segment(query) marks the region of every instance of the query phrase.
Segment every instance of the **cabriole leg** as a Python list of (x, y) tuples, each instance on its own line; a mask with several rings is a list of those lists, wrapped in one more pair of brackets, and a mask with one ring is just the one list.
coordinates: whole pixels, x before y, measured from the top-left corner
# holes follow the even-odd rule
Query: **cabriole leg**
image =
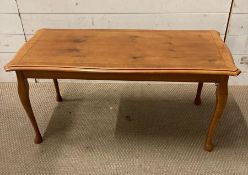
[(30, 103), (29, 94), (29, 85), (27, 79), (28, 78), (25, 78), (22, 72), (18, 72), (17, 70), (16, 75), (17, 73), (18, 88), (18, 92), (20, 100), (28, 116), (35, 131), (35, 135), (36, 134), (34, 142), (37, 144), (41, 143), (42, 141), (42, 137), (39, 130), (35, 117), (33, 113), (33, 111)]
[(207, 136), (204, 148), (205, 148), (206, 151), (212, 151), (213, 149), (213, 144), (212, 142), (215, 129), (217, 125), (217, 123), (221, 116), (223, 112), (227, 101), (228, 93), (228, 79), (226, 79), (217, 84), (216, 91), (216, 100), (215, 111), (211, 121)]

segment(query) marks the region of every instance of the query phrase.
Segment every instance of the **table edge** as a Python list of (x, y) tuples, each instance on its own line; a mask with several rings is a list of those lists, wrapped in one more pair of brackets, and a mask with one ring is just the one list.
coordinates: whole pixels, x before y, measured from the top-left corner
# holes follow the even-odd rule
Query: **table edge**
[(12, 71), (50, 71), (69, 72), (73, 72), (100, 73), (124, 73), (122, 74), (129, 73), (139, 73), (158, 74), (172, 74), (170, 73), (177, 74), (200, 74), (219, 75), (223, 75), (236, 76), (238, 75), (242, 72), (238, 69), (232, 71), (226, 70), (206, 70), (198, 69), (200, 70), (192, 69), (109, 69), (91, 68), (87, 68), (63, 67), (33, 67), (35, 66), (29, 67), (28, 67), (8, 66), (5, 66), (5, 69), (7, 72)]
[(82, 72), (109, 73), (136, 73), (152, 73), (157, 74), (155, 73), (167, 74), (171, 73), (180, 74), (208, 74), (238, 76), (241, 72), (235, 65), (230, 51), (223, 41), (223, 48), (218, 41), (220, 33), (215, 30), (168, 30), (171, 31), (203, 31), (210, 32), (214, 38), (216, 46), (220, 49), (225, 49), (226, 51), (220, 56), (225, 56), (235, 66), (233, 70), (215, 70), (193, 69), (122, 69), (118, 68), (114, 69), (102, 68), (88, 68), (74, 67), (42, 66), (23, 66), (21, 65), (15, 66), (15, 63), (20, 61), (31, 47), (32, 47), (42, 33), (47, 30), (83, 30), (110, 31), (108, 30), (117, 31), (154, 31), (161, 32), (166, 30), (150, 30), (142, 29), (144, 30), (126, 29), (49, 29), (43, 28), (38, 30), (32, 38), (22, 46), (15, 56), (9, 63), (4, 66), (5, 71), (24, 71), (28, 70), (33, 71), (51, 71), (74, 72)]

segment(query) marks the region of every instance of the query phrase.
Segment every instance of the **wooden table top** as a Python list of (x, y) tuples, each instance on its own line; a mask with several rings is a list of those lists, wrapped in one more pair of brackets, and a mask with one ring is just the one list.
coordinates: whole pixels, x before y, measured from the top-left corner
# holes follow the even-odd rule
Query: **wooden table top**
[(220, 37), (218, 32), (214, 31), (179, 31), (145, 30), (112, 30), (68, 29), (41, 29), (36, 33), (34, 37), (23, 46), (12, 61), (5, 66), (6, 71), (28, 70), (41, 71), (45, 70), (52, 71), (71, 71), (75, 72), (79, 71), (108, 72), (144, 72), (177, 73), (215, 74), (222, 75), (238, 75), (240, 72), (233, 62), (233, 59), (228, 49)]

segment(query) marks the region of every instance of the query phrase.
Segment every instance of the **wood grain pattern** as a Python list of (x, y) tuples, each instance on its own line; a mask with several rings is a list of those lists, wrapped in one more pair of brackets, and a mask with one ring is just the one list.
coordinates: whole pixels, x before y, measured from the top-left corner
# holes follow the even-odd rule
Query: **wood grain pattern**
[(12, 62), (6, 66), (6, 70), (50, 70), (71, 71), (105, 71), (116, 72), (120, 71), (125, 72), (133, 72), (148, 70), (163, 72), (178, 73), (189, 73), (193, 72), (205, 74), (237, 75), (239, 71), (234, 64), (231, 56), (217, 32), (211, 31), (159, 31), (137, 30), (67, 30), (45, 29), (39, 31), (21, 50)]
[(8, 71), (16, 71), (17, 75), (19, 96), (24, 108), (28, 115), (36, 134), (35, 143), (40, 143), (42, 139), (30, 104), (27, 78), (38, 78), (53, 79), (58, 101), (62, 100), (60, 93), (57, 78), (101, 80), (118, 80), (141, 81), (174, 81), (199, 82), (195, 103), (199, 105), (201, 101), (200, 97), (202, 89), (203, 82), (211, 82), (218, 83), (218, 87), (216, 91), (216, 108), (209, 129), (206, 141), (204, 147), (206, 151), (212, 151), (213, 147), (212, 141), (217, 122), (221, 116), (225, 106), (228, 91), (227, 88), (229, 75), (237, 75), (241, 72), (236, 68), (229, 50), (222, 40), (218, 32), (214, 31), (190, 31), (134, 30), (75, 30), (43, 29), (38, 31), (36, 35), (23, 46), (16, 56), (5, 68)]
[[(26, 35), (27, 40), (29, 40), (35, 35), (33, 34), (30, 34)], [(220, 36), (222, 40), (223, 42), (224, 40), (224, 35), (220, 35)]]

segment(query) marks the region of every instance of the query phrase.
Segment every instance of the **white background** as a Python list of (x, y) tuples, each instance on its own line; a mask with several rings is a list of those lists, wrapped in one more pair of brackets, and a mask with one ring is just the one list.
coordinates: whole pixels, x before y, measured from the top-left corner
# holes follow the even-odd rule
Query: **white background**
[[(25, 41), (31, 38), (35, 31), (40, 28), (109, 28), (150, 29), (211, 29), (218, 30), (221, 34), (223, 39), (225, 36), (225, 32), (228, 27), (226, 42), (230, 48), (237, 65), (242, 71), (239, 77), (232, 77), (230, 83), (233, 84), (244, 84), (248, 85), (248, 0), (234, 0), (234, 4), (231, 10), (231, 0), (155, 0), (69, 0), (0, 0), (0, 68), (0, 82), (16, 81), (14, 73), (7, 73), (3, 70), (3, 66), (14, 56), (16, 52)], [(228, 16), (231, 11), (231, 15), (229, 26), (227, 27)]]

